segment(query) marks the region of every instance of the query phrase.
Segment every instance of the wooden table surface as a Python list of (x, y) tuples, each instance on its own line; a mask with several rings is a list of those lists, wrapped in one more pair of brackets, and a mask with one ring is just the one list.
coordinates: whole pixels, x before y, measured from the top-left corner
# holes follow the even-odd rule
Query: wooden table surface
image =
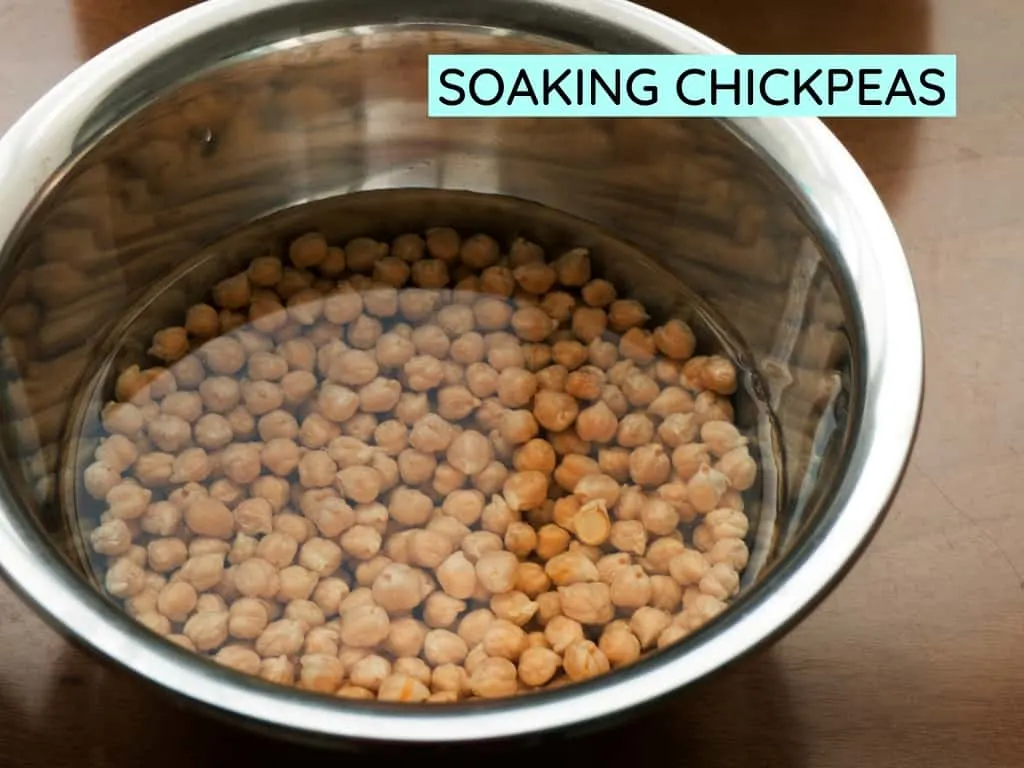
[[(780, 643), (676, 700), (651, 718), (568, 746), (549, 745), (520, 754), (526, 760), (588, 760), (608, 766), (636, 756), (660, 765), (850, 768), (867, 765), (975, 768), (1024, 765), (1024, 512), (1017, 506), (1024, 484), (1020, 453), (1024, 450), (1024, 332), (1024, 266), (1019, 252), (1024, 244), (1024, 49), (1024, 7), (1019, 0), (859, 0), (855, 3), (801, 0), (653, 0), (652, 4), (742, 52), (935, 52), (959, 54), (959, 118), (928, 121), (846, 121), (833, 126), (869, 174), (888, 206), (905, 243), (922, 304), (927, 360), (927, 392), (919, 438), (908, 472), (882, 532), (846, 580), (816, 612)], [(275, 744), (180, 711), (146, 687), (73, 649), (0, 585), (0, 767), (220, 766), (248, 743), (270, 764), (287, 758), (349, 760)], [(145, 23), (188, 4), (182, 0), (0, 0), (0, 130), (74, 66)]]

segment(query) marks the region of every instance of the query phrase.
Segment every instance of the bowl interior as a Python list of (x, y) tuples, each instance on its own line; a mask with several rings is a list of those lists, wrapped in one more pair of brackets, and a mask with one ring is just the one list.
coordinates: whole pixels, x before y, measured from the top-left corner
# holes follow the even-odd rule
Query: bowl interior
[[(617, 27), (583, 29), (576, 41), (549, 34), (553, 20), (498, 22), (511, 3), (496, 3), (487, 26), (418, 22), (384, 24), (399, 3), (389, 3), (375, 26), (371, 4), (298, 3), (255, 15), (244, 26), (210, 30), (122, 80), (84, 123), (67, 161), (38, 197), (3, 250), (0, 300), (3, 376), (3, 458), (11, 490), (85, 580), (90, 572), (66, 515), (67, 476), (78, 464), (81, 394), (108, 355), (124, 361), (141, 355), (141, 339), (266, 242), (316, 226), (337, 241), (364, 232), (385, 236), (445, 223), (469, 230), (529, 232), (545, 242), (588, 245), (606, 275), (665, 314), (685, 313), (714, 344), (726, 344), (745, 369), (745, 391), (737, 406), (740, 423), (762, 448), (763, 481), (751, 498), (758, 511), (750, 542), (754, 555), (737, 613), (770, 582), (771, 576), (832, 525), (829, 509), (862, 411), (861, 309), (821, 224), (812, 218), (797, 191), (736, 128), (711, 120), (430, 120), (424, 115), (427, 53), (619, 51), (636, 44)], [(713, 637), (713, 624), (669, 651), (676, 656)], [(363, 25), (350, 27), (345, 14), (361, 15)]]

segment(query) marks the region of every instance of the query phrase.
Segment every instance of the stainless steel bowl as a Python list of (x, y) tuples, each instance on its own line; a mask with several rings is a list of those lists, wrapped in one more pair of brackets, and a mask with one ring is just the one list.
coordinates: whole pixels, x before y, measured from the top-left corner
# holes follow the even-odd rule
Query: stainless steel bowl
[[(145, 29), (91, 61), (51, 91), (0, 142), (0, 270), (4, 418), (0, 515), (0, 565), (12, 585), (60, 630), (142, 677), (208, 710), (294, 735), (402, 742), (478, 741), (558, 729), (613, 715), (688, 685), (771, 639), (804, 615), (850, 566), (882, 518), (912, 444), (922, 389), (921, 327), (912, 282), (893, 226), (868, 181), (836, 139), (817, 120), (428, 120), (424, 114), (427, 52), (514, 52), (725, 53), (721, 46), (680, 24), (621, 0), (212, 0)], [(505, 702), (428, 708), (346, 703), (263, 684), (187, 654), (144, 630), (93, 589), (56, 493), (68, 464), (66, 432), (76, 391), (109, 346), (108, 335), (150, 289), (205, 253), (204, 270), (238, 257), (245, 247), (202, 249), (272, 213), (280, 230), (294, 205), (331, 199), (309, 214), (336, 236), (403, 220), (403, 225), (482, 221), (506, 209), (550, 233), (588, 240), (606, 267), (662, 308), (679, 304), (681, 281), (740, 339), (751, 390), (772, 414), (751, 424), (774, 435), (761, 512), (753, 544), (757, 561), (736, 605), (702, 631), (626, 670), (583, 684)], [(463, 203), (465, 191), (501, 195)]]

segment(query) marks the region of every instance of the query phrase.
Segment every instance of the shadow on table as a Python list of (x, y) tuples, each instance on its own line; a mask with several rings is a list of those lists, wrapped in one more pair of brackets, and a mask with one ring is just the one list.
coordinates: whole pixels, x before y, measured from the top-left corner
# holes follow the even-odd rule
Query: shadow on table
[[(0, 687), (0, 747), (6, 755), (31, 756), (36, 762), (18, 762), (19, 767), (125, 768), (145, 765), (149, 768), (220, 768), (244, 755), (247, 766), (298, 764), (343, 760), (347, 768), (424, 763), (430, 756), (425, 750), (354, 754), (297, 746), (238, 729), (188, 710), (123, 671), (110, 668), (84, 653), (70, 648), (55, 662), (52, 683), (45, 702), (28, 712)], [(523, 747), (511, 744), (488, 756), (462, 747), (440, 757), (447, 768), (482, 765), (482, 761), (509, 755), (508, 764), (539, 766), (661, 765), (666, 766), (804, 768), (798, 726), (790, 718), (785, 685), (769, 650), (619, 726), (574, 737), (546, 738), (536, 746)]]

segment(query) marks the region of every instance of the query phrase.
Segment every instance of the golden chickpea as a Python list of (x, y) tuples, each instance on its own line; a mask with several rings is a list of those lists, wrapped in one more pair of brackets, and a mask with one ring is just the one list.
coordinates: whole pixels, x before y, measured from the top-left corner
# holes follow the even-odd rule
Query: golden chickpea
[(497, 618), (490, 622), (480, 643), (488, 657), (504, 658), (513, 661), (517, 660), (526, 647), (526, 634), (522, 628), (504, 619)]
[(386, 648), (396, 658), (417, 656), (421, 651), (428, 627), (414, 618), (397, 618), (390, 622), (386, 642)]
[(550, 558), (545, 565), (545, 573), (556, 586), (565, 586), (578, 583), (597, 581), (599, 575), (595, 564), (578, 552), (564, 552)]
[[(423, 259), (414, 263), (411, 268), (412, 283), (419, 288), (430, 289), (439, 289), (445, 287), (450, 281), (449, 271), (445, 262), (438, 259)], [(405, 310), (404, 314), (411, 319), (409, 312)]]
[(650, 413), (661, 418), (666, 418), (674, 414), (688, 414), (692, 412), (694, 403), (692, 396), (681, 387), (670, 386), (661, 391), (648, 407)]
[(694, 413), (699, 423), (714, 420), (733, 421), (735, 416), (734, 410), (728, 399), (708, 390), (699, 393), (694, 400)]
[[(317, 537), (308, 540), (302, 544), (298, 557), (299, 564), (305, 568), (324, 577), (331, 575), (340, 566), (342, 558), (342, 549), (331, 540)], [(356, 528), (349, 529), (346, 535)]]
[(573, 397), (563, 392), (541, 390), (535, 395), (533, 414), (540, 426), (554, 432), (561, 432), (569, 428), (576, 419), (579, 412), (579, 406)]
[(339, 491), (343, 496), (354, 501), (359, 504), (369, 503), (377, 499), (381, 491), (381, 476), (374, 467), (352, 466), (339, 470), (336, 475), (336, 484)]
[(635, 449), (630, 456), (630, 475), (634, 483), (644, 487), (656, 487), (668, 481), (672, 468), (671, 463), (662, 446), (658, 444), (651, 444), (641, 446)]
[(533, 551), (537, 543), (537, 532), (527, 523), (512, 520), (508, 525), (504, 533), (504, 544), (507, 549), (518, 557), (526, 557)]
[(510, 509), (515, 512), (536, 508), (542, 505), (547, 497), (548, 487), (548, 478), (544, 473), (532, 470), (510, 474), (503, 487), (503, 496)]
[(350, 683), (365, 690), (374, 692), (378, 691), (383, 681), (391, 675), (392, 667), (391, 662), (379, 655), (371, 654), (360, 659), (353, 664), (349, 672)]
[[(285, 477), (293, 472), (299, 465), (299, 447), (292, 439), (284, 438), (272, 438), (265, 443), (260, 453), (260, 460), (263, 466), (275, 475)], [(306, 463), (308, 467), (312, 467), (313, 463)], [(308, 480), (310, 470), (306, 469)], [(310, 452), (305, 455), (314, 454), (318, 452)]]
[(432, 674), (429, 666), (422, 659), (413, 657), (400, 657), (395, 660), (393, 671), (394, 673), (407, 675), (426, 686), (430, 684)]
[(647, 649), (654, 645), (658, 637), (672, 622), (671, 616), (667, 613), (651, 606), (642, 606), (633, 613), (629, 623), (630, 629), (639, 641), (642, 648)]
[(455, 633), (445, 629), (437, 628), (428, 632), (424, 640), (423, 655), (427, 662), (434, 666), (462, 663), (470, 650), (464, 640)]
[(527, 292), (540, 295), (545, 294), (553, 287), (557, 279), (557, 275), (554, 269), (541, 261), (535, 261), (517, 266), (513, 271), (513, 275), (517, 283)]
[(598, 451), (598, 464), (602, 472), (608, 475), (621, 484), (626, 482), (630, 479), (629, 464), (630, 450), (623, 448), (603, 448)]
[(185, 328), (189, 334), (201, 339), (208, 339), (217, 335), (219, 331), (218, 310), (209, 305), (200, 303), (192, 306), (186, 311)]
[(155, 332), (148, 353), (152, 356), (162, 361), (172, 363), (178, 361), (189, 352), (188, 333), (185, 327), (171, 327)]
[(434, 668), (431, 678), (431, 688), (436, 696), (443, 693), (452, 694), (458, 697), (469, 693), (469, 676), (464, 668), (456, 664), (443, 664)]
[[(582, 344), (589, 344), (595, 340), (600, 338), (607, 328), (608, 318), (604, 310), (593, 306), (580, 306), (573, 311), (571, 325), (572, 331)], [(585, 347), (577, 343), (575, 357), (576, 366), (566, 364), (571, 368), (579, 366), (586, 360), (588, 353)], [(555, 359), (562, 363), (561, 356), (556, 352)]]
[[(419, 235), (415, 233), (408, 233), (397, 236), (392, 242), (390, 252), (392, 257), (396, 257), (408, 263), (412, 263), (423, 258), (426, 248), (426, 241)], [(457, 241), (456, 241), (455, 249), (457, 253)], [(432, 253), (433, 256), (438, 257), (436, 253)]]
[(546, 561), (553, 558), (566, 550), (570, 540), (570, 533), (556, 524), (545, 524), (537, 532), (537, 542), (535, 550), (539, 558)]
[(555, 331), (557, 324), (542, 308), (533, 306), (526, 306), (515, 310), (511, 318), (511, 324), (517, 336), (526, 341), (535, 343), (544, 341)]
[[(492, 594), (498, 594), (509, 591), (514, 587), (518, 564), (516, 556), (510, 552), (502, 550), (498, 551), (489, 551), (480, 555), (475, 567), (477, 583)], [(502, 542), (498, 539), (499, 547)]]
[(436, 576), (441, 587), (449, 596), (462, 600), (467, 600), (474, 595), (477, 585), (477, 571), (473, 564), (468, 560), (463, 552), (459, 551), (452, 554), (436, 569)]
[(724, 601), (735, 595), (739, 589), (739, 577), (736, 571), (727, 563), (719, 563), (711, 566), (701, 579), (698, 585), (702, 593)]
[(554, 363), (566, 369), (566, 376), (557, 389), (563, 391), (568, 384), (568, 372), (579, 368), (587, 362), (587, 348), (578, 342), (573, 340), (560, 339), (552, 345), (552, 359)]
[(541, 308), (554, 320), (559, 323), (565, 323), (570, 320), (576, 307), (576, 300), (571, 294), (561, 291), (553, 291), (545, 294), (541, 302)]
[(501, 698), (515, 694), (518, 688), (516, 667), (509, 659), (494, 657), (482, 658), (471, 672), (469, 682), (472, 693), (481, 698)]
[(460, 614), (466, 609), (467, 605), (465, 601), (454, 598), (442, 592), (434, 592), (425, 599), (423, 611), (423, 618), (426, 625), (432, 628), (444, 628), (452, 626), (457, 620)]
[(540, 262), (543, 263), (545, 258), (543, 249), (538, 245), (521, 237), (517, 237), (510, 246), (509, 255), (509, 263), (514, 267)]
[(304, 453), (297, 463), (299, 482), (304, 488), (321, 488), (330, 486), (335, 482), (335, 478), (338, 471), (337, 465), (325, 450), (309, 450)]
[(607, 673), (610, 669), (610, 662), (601, 649), (590, 640), (578, 640), (565, 649), (563, 660), (563, 667), (570, 680), (577, 682)]
[(581, 287), (589, 281), (591, 276), (591, 269), (589, 251), (585, 248), (575, 248), (565, 253), (556, 259), (552, 265), (557, 273), (558, 280), (562, 285), (572, 287)]
[(491, 461), (479, 472), (472, 477), (473, 483), (476, 489), (485, 494), (494, 494), (500, 491), (509, 474), (507, 467), (502, 463), (498, 461)]
[(183, 634), (190, 640), (197, 651), (211, 651), (216, 649), (226, 641), (228, 636), (227, 628), (228, 612), (212, 612), (208, 611), (194, 614), (184, 625)]
[(612, 668), (618, 668), (629, 664), (635, 661), (640, 657), (641, 651), (640, 642), (630, 629), (628, 622), (615, 621), (605, 627), (600, 637), (599, 647), (609, 661)]
[(654, 340), (659, 350), (668, 357), (674, 360), (686, 360), (692, 356), (696, 345), (696, 340), (692, 330), (685, 322), (674, 318), (654, 331)]
[(589, 442), (608, 443), (615, 437), (619, 427), (619, 423), (613, 411), (603, 401), (599, 401), (593, 405), (581, 411), (576, 420), (576, 431), (581, 439)]

